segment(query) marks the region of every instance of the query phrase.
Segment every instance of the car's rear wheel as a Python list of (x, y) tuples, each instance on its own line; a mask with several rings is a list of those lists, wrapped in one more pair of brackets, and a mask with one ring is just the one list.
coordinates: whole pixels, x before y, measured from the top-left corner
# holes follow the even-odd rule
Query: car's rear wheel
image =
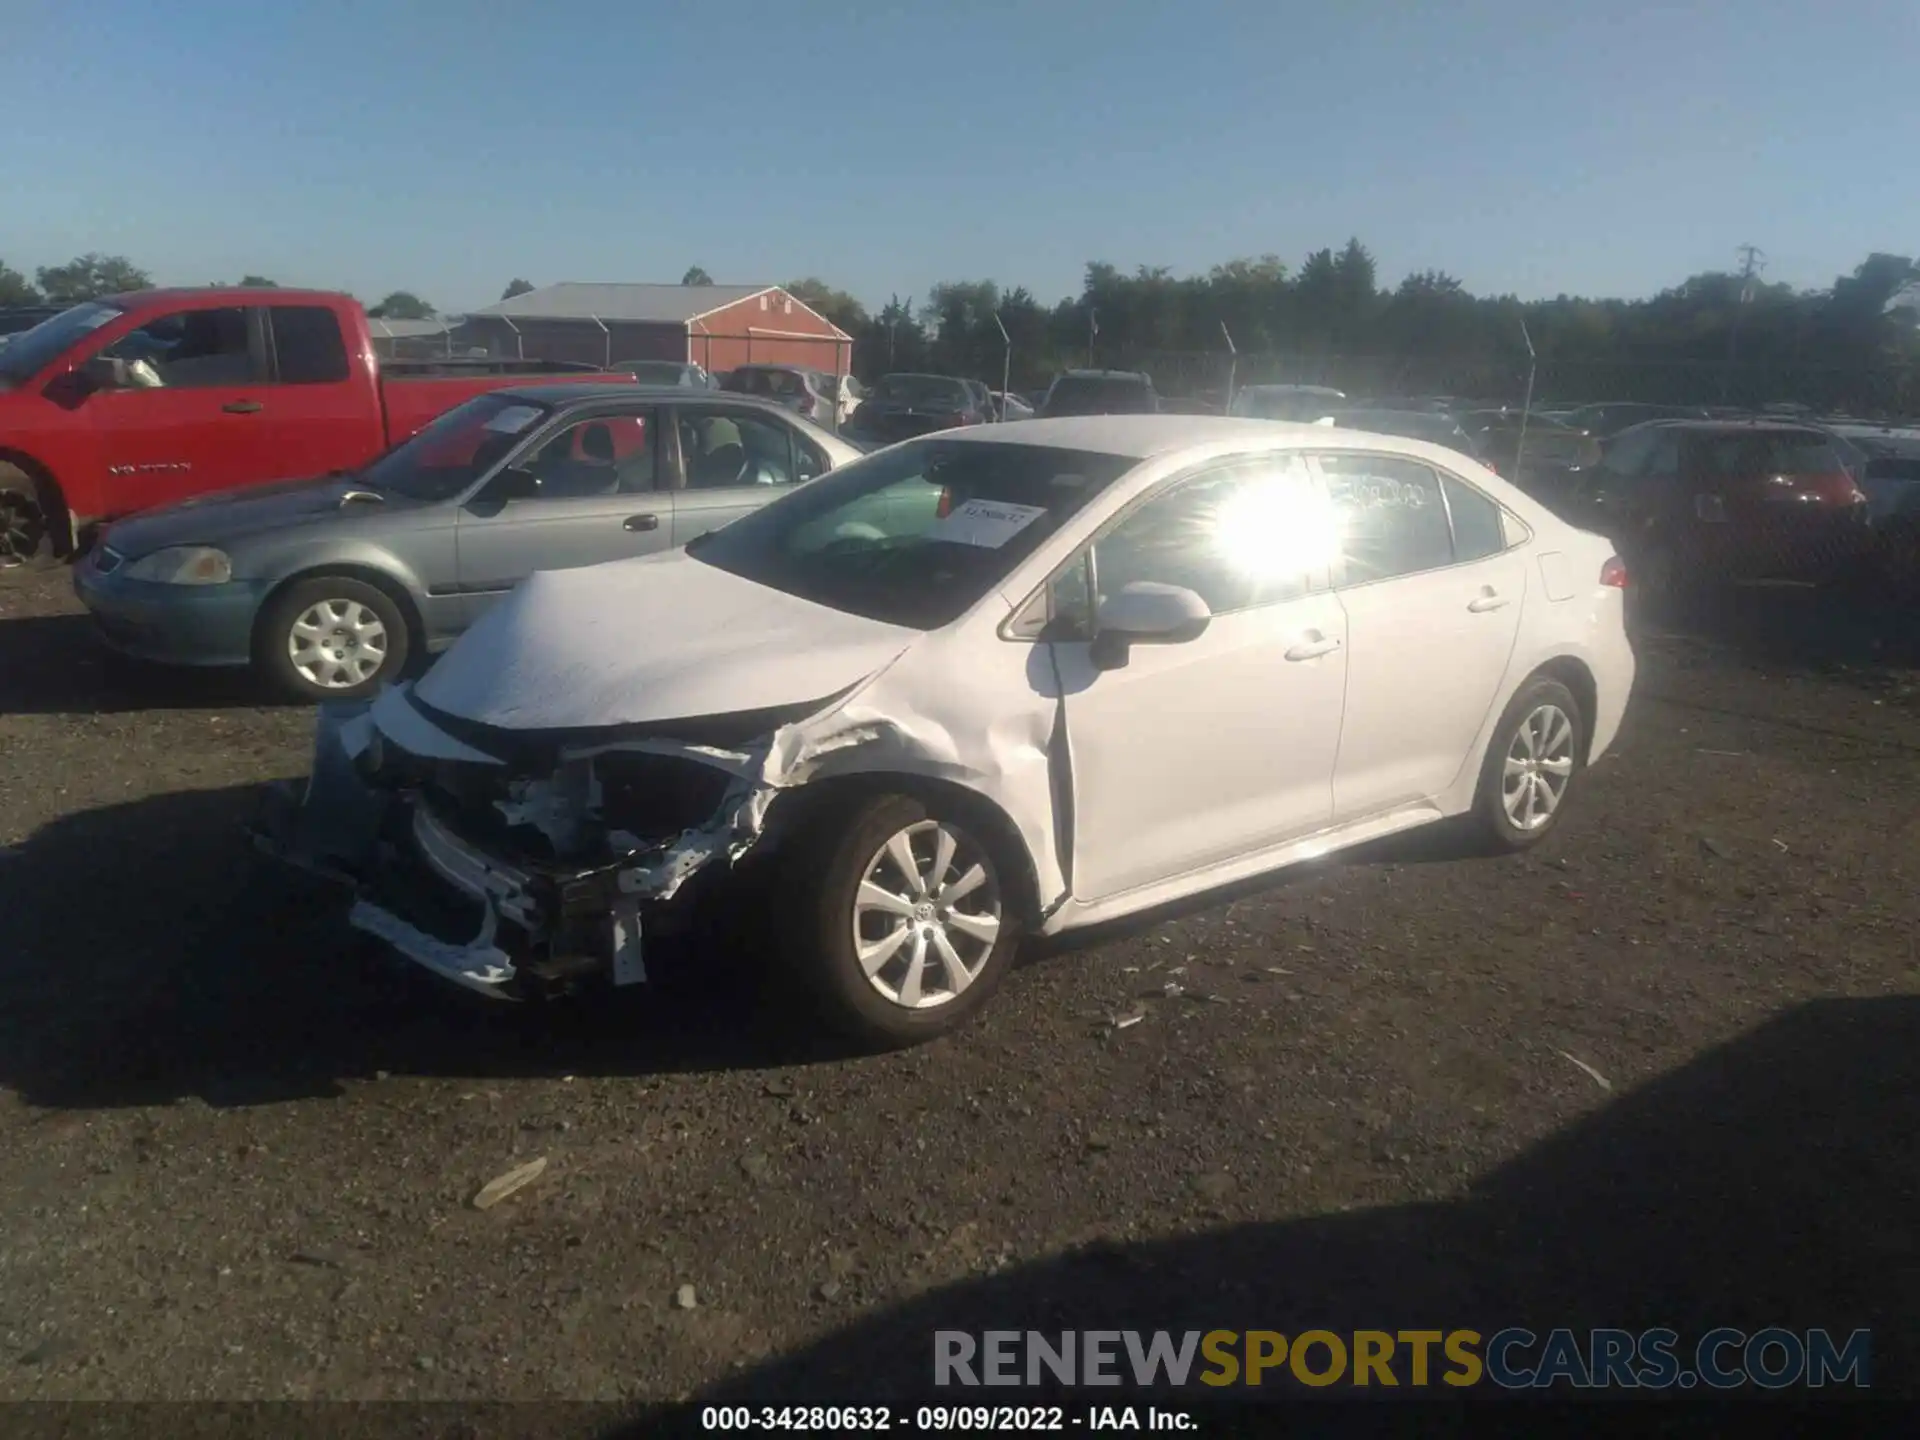
[(1001, 858), (976, 819), (958, 808), (900, 795), (883, 795), (840, 809), (797, 838), (783, 896), (794, 917), (794, 971), (823, 1019), (846, 1037), (871, 1048), (892, 1048), (926, 1041), (962, 1026), (986, 1004), (1007, 968), (1017, 943), (1017, 926)]
[(1538, 843), (1558, 824), (1584, 763), (1587, 722), (1573, 693), (1557, 680), (1542, 676), (1528, 681), (1508, 704), (1494, 731), (1483, 764), (1476, 801), (1476, 817), (1486, 838), (1503, 850), (1519, 851)]
[(402, 673), (410, 651), (410, 634), (405, 616), (394, 599), (378, 587), (352, 576), (320, 576), (300, 580), (278, 593), (262, 613), (255, 639), (256, 664), (287, 694), (306, 701), (351, 700), (370, 696)]

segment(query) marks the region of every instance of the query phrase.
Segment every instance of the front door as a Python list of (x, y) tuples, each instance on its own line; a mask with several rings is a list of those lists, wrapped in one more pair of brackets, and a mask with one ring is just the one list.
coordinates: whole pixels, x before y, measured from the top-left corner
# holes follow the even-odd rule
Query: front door
[(1499, 506), (1475, 488), (1415, 460), (1339, 452), (1318, 460), (1340, 528), (1340, 557), (1334, 584), (1348, 624), (1347, 693), (1334, 788), (1335, 816), (1344, 822), (1435, 798), (1457, 779), (1492, 708), (1505, 701), (1500, 689), (1517, 636), (1528, 580), (1524, 552), (1509, 548)]
[(484, 489), (461, 509), (457, 529), (459, 587), (467, 624), (520, 581), (537, 570), (561, 569), (638, 556), (670, 547), (673, 531), (674, 496), (658, 483), (661, 466), (657, 411), (649, 405), (571, 417), (535, 436), (509, 463), (532, 474), (538, 486), (531, 497), (500, 500)]
[(1160, 582), (1195, 590), (1214, 613), (1203, 634), (1180, 643), (1136, 644), (1118, 669), (1097, 669), (1086, 637), (1052, 644), (1063, 692), (1072, 779), (1070, 884), (1077, 900), (1097, 901), (1278, 845), (1328, 826), (1345, 688), (1345, 623), (1307, 522), (1321, 494), (1302, 465), (1284, 458), (1227, 465), (1178, 482), (1132, 507), (1091, 547), (1090, 581), (1099, 596), (1112, 596), (1132, 581)]
[(677, 422), (684, 483), (675, 497), (673, 544), (680, 547), (701, 534), (720, 527), (784, 494), (793, 484), (824, 474), (828, 464), (817, 448), (781, 419), (749, 406), (691, 405), (678, 408)]
[(107, 513), (119, 515), (275, 477), (272, 394), (260, 313), (243, 306), (204, 306), (161, 315), (103, 348), (101, 354), (127, 363), (128, 386), (97, 391), (86, 401), (107, 476)]

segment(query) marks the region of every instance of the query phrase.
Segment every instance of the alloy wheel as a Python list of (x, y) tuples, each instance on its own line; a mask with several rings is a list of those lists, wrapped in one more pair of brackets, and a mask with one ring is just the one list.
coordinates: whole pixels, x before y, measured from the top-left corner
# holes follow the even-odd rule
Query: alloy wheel
[(321, 689), (348, 689), (366, 682), (381, 669), (388, 657), (388, 633), (377, 612), (355, 599), (330, 599), (317, 602), (300, 613), (291, 626), (287, 638), (288, 655), (295, 670), (305, 679)]
[(1508, 821), (1521, 832), (1537, 831), (1551, 822), (1566, 794), (1574, 769), (1574, 724), (1559, 705), (1548, 703), (1535, 708), (1524, 718), (1511, 739), (1503, 766), (1502, 805)]
[(44, 524), (37, 506), (26, 496), (9, 491), (0, 493), (0, 569), (16, 566), (35, 558), (44, 535)]
[(949, 1004), (972, 985), (992, 954), (1003, 923), (1003, 901), (991, 858), (979, 843), (948, 821), (927, 820), (908, 825), (886, 840), (863, 867), (851, 917), (854, 952), (869, 984), (886, 1000), (907, 1009), (923, 1010)]

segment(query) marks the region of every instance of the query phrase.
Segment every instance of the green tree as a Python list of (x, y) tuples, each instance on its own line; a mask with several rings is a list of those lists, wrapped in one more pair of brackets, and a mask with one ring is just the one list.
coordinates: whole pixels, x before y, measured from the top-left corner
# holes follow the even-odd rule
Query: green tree
[(20, 272), (0, 261), (0, 306), (16, 306), (41, 304), (41, 292)]
[(500, 296), (502, 301), (509, 300), (519, 295), (532, 292), (536, 287), (530, 282), (522, 278), (516, 277), (509, 282)]
[(39, 268), (36, 273), (39, 288), (49, 300), (58, 303), (74, 303), (113, 294), (150, 288), (152, 283), (150, 276), (124, 257), (90, 252), (76, 257), (65, 265)]
[(816, 277), (808, 277), (790, 282), (784, 288), (792, 295), (850, 335), (857, 336), (869, 322), (868, 313), (862, 303), (848, 292), (835, 289)]
[(277, 282), (259, 275), (249, 274), (243, 276), (237, 284), (243, 288), (280, 288)]
[(424, 320), (434, 318), (437, 312), (433, 306), (411, 292), (398, 291), (389, 293), (375, 306), (369, 309), (368, 314), (374, 318), (408, 320)]
[(709, 286), (715, 283), (712, 278), (701, 266), (693, 265), (685, 272), (680, 283), (684, 286)]

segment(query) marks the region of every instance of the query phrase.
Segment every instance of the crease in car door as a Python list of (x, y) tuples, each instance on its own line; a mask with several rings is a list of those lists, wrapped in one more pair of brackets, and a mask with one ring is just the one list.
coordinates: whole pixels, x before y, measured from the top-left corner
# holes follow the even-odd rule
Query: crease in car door
[(1332, 784), (1345, 690), (1345, 625), (1341, 606), (1319, 577), (1299, 568), (1261, 574), (1260, 519), (1285, 507), (1259, 507), (1236, 518), (1235, 503), (1263, 482), (1318, 496), (1306, 474), (1242, 465), (1203, 473), (1159, 493), (1123, 516), (1092, 548), (1092, 573), (1098, 594), (1108, 597), (1129, 581), (1155, 581), (1193, 588), (1215, 612), (1202, 634), (1180, 643), (1134, 643), (1120, 669), (1098, 669), (1085, 637), (1051, 641), (1062, 688), (1073, 797), (1071, 890), (1081, 901), (1097, 901), (1267, 849), (1326, 828), (1332, 815)]
[(672, 539), (673, 494), (659, 487), (658, 423), (652, 411), (577, 416), (534, 437), (508, 461), (508, 467), (530, 470), (540, 482), (539, 495), (502, 501), (489, 496), (487, 486), (460, 510), (457, 527), (459, 585), (469, 622), (522, 579), (538, 570), (573, 568), (666, 550)]
[(678, 409), (677, 429), (684, 481), (675, 498), (673, 544), (678, 546), (757, 509), (786, 492), (812, 463), (815, 474), (822, 468), (787, 424), (744, 407), (689, 406)]
[[(1335, 819), (1342, 824), (1443, 795), (1471, 760), (1474, 743), (1491, 710), (1505, 702), (1500, 690), (1514, 648), (1528, 585), (1526, 550), (1506, 547), (1498, 504), (1450, 475), (1445, 480), (1430, 466), (1406, 458), (1347, 453), (1317, 457), (1340, 523), (1342, 552), (1334, 586), (1346, 614), (1349, 638), (1346, 705), (1334, 785)], [(1459, 527), (1450, 520), (1448, 499), (1458, 495)]]

